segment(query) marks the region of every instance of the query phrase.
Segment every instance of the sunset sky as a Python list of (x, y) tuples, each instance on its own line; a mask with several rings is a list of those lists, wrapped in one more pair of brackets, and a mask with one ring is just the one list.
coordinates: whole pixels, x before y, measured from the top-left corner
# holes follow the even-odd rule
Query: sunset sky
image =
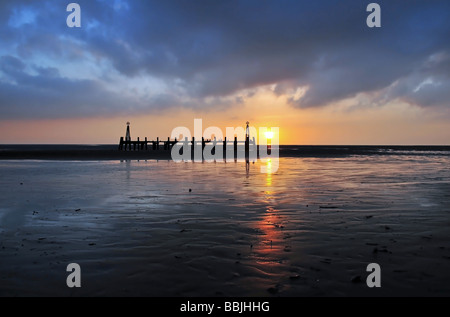
[[(73, 1), (55, 0), (0, 1), (0, 143), (115, 143), (125, 134), (126, 122), (131, 121), (132, 137), (166, 138), (176, 126), (193, 128), (194, 118), (203, 118), (203, 126), (231, 127), (244, 126), (247, 120), (255, 127), (280, 127), (280, 144), (450, 144), (450, 1), (400, 1), (323, 0), (319, 1), (248, 0), (206, 1), (75, 0), (81, 7), (81, 28), (68, 28), (66, 6)], [(366, 7), (371, 1), (381, 5), (381, 28), (368, 28)]]

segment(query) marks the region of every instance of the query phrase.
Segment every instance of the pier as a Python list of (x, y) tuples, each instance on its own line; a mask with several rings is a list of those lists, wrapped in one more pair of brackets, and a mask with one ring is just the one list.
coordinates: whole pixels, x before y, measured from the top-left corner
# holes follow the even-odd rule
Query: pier
[(121, 137), (119, 142), (118, 151), (171, 151), (175, 145), (179, 146), (182, 152), (184, 148), (191, 147), (191, 153), (194, 153), (200, 149), (203, 152), (206, 146), (209, 146), (213, 155), (214, 155), (218, 147), (222, 147), (223, 154), (233, 151), (235, 157), (240, 153), (245, 153), (245, 157), (249, 157), (251, 154), (258, 155), (258, 147), (256, 143), (255, 137), (251, 138), (250, 139), (248, 121), (247, 124), (245, 139), (240, 141), (236, 136), (230, 140), (226, 138), (217, 140), (216, 138), (212, 139), (201, 138), (201, 140), (194, 137), (190, 139), (186, 137), (182, 140), (177, 140), (177, 138), (171, 140), (169, 136), (167, 139), (163, 140), (158, 137), (154, 140), (149, 140), (146, 136), (142, 141), (138, 136), (136, 140), (132, 140), (129, 127), (130, 125), (128, 121), (127, 126), (126, 137)]
[(171, 140), (168, 137), (167, 140), (160, 140), (159, 137), (155, 140), (148, 140), (146, 136), (144, 140), (141, 140), (138, 136), (137, 140), (126, 140), (121, 136), (118, 149), (121, 151), (136, 151), (159, 150), (171, 150), (174, 145), (178, 143), (183, 146), (187, 144), (189, 146), (194, 150), (196, 146), (201, 146), (203, 151), (207, 144), (212, 144), (214, 147), (219, 146), (223, 146), (224, 149), (229, 149), (232, 147), (235, 152), (239, 151), (238, 150), (239, 146), (244, 146), (246, 152), (250, 151), (250, 147), (255, 145), (255, 138), (251, 139), (247, 137), (245, 141), (239, 141), (236, 136), (233, 141), (229, 141), (226, 137), (223, 141), (215, 139), (213, 140), (209, 139), (205, 140), (203, 137), (201, 140), (196, 140), (193, 136), (191, 141), (187, 138), (182, 141), (178, 141), (177, 139)]

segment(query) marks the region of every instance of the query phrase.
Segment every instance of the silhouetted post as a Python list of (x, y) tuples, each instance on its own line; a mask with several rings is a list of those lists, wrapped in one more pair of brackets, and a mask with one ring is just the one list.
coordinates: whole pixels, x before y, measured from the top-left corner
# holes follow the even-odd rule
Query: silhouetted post
[(148, 141), (146, 136), (145, 139), (145, 150), (148, 150)]
[(181, 154), (184, 155), (184, 150), (185, 148), (188, 149), (189, 143), (188, 139), (186, 136), (184, 140), (184, 145), (183, 145)]
[(202, 152), (204, 150), (205, 144), (206, 143), (204, 137), (202, 137)]
[(235, 137), (234, 142), (234, 154), (236, 157), (237, 153), (237, 137)]
[(160, 143), (159, 137), (157, 137), (156, 146), (156, 150), (159, 150), (159, 141)]
[(121, 136), (119, 146), (119, 150), (122, 151), (123, 149), (123, 142), (124, 138), (122, 137)]
[(130, 122), (127, 122), (127, 127), (125, 141), (131, 141), (130, 126)]
[(192, 155), (194, 153), (195, 149), (195, 137), (192, 137)]
[(247, 157), (249, 154), (249, 121), (247, 121), (246, 123), (246, 127), (245, 144), (245, 156)]
[(245, 143), (245, 156), (248, 157), (249, 153), (249, 138), (250, 137), (246, 136)]

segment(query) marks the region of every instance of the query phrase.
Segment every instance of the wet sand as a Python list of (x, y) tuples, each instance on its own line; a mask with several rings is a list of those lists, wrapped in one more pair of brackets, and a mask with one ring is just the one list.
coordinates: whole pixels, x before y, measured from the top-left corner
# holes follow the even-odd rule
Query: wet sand
[[(445, 156), (420, 157), (416, 156), (357, 156), (349, 158), (281, 158), (279, 169), (273, 174), (260, 173), (260, 165), (270, 163), (258, 161), (247, 166), (245, 162), (213, 163), (175, 163), (169, 160), (127, 161), (0, 161), (0, 180), (0, 296), (7, 296), (313, 296), (449, 296), (450, 233), (450, 179), (449, 158)], [(80, 264), (82, 272), (82, 288), (71, 289), (66, 286), (66, 265), (73, 262)], [(366, 265), (373, 262), (381, 265), (381, 289), (371, 289), (365, 285)]]

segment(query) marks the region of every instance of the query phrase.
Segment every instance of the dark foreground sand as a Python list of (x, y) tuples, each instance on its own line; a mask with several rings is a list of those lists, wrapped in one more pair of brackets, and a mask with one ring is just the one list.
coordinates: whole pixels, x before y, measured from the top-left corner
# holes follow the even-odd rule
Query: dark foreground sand
[[(279, 169), (273, 173), (260, 173), (261, 164), (270, 168), (270, 162), (244, 163), (175, 163), (168, 160), (128, 161), (0, 161), (0, 259), (0, 296), (305, 296), (450, 296), (450, 262), (450, 174), (448, 157), (384, 156), (346, 158), (281, 158)], [(82, 288), (72, 290), (66, 286), (66, 266), (73, 262), (80, 264), (82, 271)], [(370, 289), (365, 285), (366, 265), (373, 262), (381, 265), (382, 288)]]

